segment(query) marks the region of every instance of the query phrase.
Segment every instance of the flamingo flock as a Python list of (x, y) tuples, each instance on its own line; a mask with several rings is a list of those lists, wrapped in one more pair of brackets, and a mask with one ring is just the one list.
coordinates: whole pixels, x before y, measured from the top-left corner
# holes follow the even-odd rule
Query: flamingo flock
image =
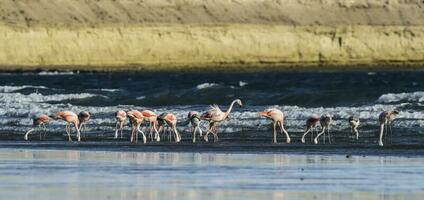
[[(154, 112), (150, 110), (132, 110), (126, 111), (120, 110), (115, 113), (115, 117), (116, 121), (114, 138), (117, 139), (119, 135), (122, 140), (125, 123), (128, 119), (131, 129), (129, 138), (131, 143), (137, 143), (140, 135), (143, 143), (150, 141), (161, 142), (161, 137), (168, 133), (168, 142), (174, 138), (174, 142), (179, 143), (182, 138), (177, 128), (178, 119), (174, 114), (167, 112), (158, 115)], [(207, 143), (209, 140), (209, 134), (213, 134), (213, 143), (219, 142), (218, 131), (219, 124), (229, 119), (230, 114), (236, 104), (241, 108), (243, 105), (241, 99), (234, 99), (231, 103), (226, 111), (222, 111), (218, 105), (211, 105), (209, 109), (201, 115), (193, 110), (189, 112), (186, 120), (191, 125), (192, 142), (196, 143), (197, 139), (197, 135)], [(71, 111), (62, 111), (47, 115), (43, 114), (33, 118), (33, 127), (25, 133), (24, 139), (28, 141), (28, 136), (33, 132), (37, 130), (47, 130), (46, 124), (54, 120), (60, 120), (66, 123), (65, 130), (69, 141), (72, 141), (71, 134), (71, 126), (72, 124), (76, 132), (77, 141), (81, 142), (81, 133), (92, 116), (90, 112), (83, 111), (77, 114)], [(319, 117), (315, 114), (306, 120), (306, 129), (301, 138), (301, 143), (307, 143), (305, 138), (310, 132), (311, 136), (311, 143), (318, 144), (321, 136), (323, 145), (328, 139), (328, 143), (332, 143), (330, 132), (330, 128), (333, 121), (332, 117), (328, 112)], [(259, 117), (264, 117), (272, 121), (273, 135), (272, 142), (277, 143), (278, 128), (288, 144), (292, 142), (289, 134), (284, 125), (285, 115), (279, 108), (268, 108), (257, 113)], [(392, 124), (399, 112), (400, 111), (394, 110), (380, 112), (379, 119), (380, 130), (378, 140), (378, 146), (384, 146), (388, 134), (391, 144), (392, 138)], [(360, 119), (355, 116), (350, 116), (347, 120), (354, 140), (359, 140), (359, 133)], [(202, 121), (208, 122), (208, 128), (204, 135), (200, 125)], [(144, 130), (148, 129), (148, 135), (143, 130), (143, 122), (148, 122)], [(319, 121), (321, 129), (319, 133), (316, 128)], [(40, 131), (40, 141), (42, 136)], [(318, 133), (314, 137), (314, 132)]]

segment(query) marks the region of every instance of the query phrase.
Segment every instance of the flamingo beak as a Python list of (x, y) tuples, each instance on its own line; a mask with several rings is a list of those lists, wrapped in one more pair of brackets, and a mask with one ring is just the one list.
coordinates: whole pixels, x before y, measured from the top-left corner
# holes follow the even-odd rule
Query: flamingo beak
[(258, 112), (258, 115), (262, 116), (266, 116), (266, 112)]

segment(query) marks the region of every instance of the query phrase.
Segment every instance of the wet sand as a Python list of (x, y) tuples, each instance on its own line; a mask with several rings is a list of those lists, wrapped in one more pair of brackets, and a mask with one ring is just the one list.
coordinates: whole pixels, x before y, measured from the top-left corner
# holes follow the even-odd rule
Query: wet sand
[[(5, 199), (146, 199), (311, 199), (421, 199), (424, 192), (423, 157), (389, 156), (357, 156), (347, 157), (343, 155), (275, 153), (206, 153), (192, 153), (113, 151), (97, 150), (93, 148), (89, 151), (81, 150), (75, 145), (76, 150), (58, 150), (10, 148), (0, 148), (0, 198)], [(7, 142), (2, 142), (2, 147)]]

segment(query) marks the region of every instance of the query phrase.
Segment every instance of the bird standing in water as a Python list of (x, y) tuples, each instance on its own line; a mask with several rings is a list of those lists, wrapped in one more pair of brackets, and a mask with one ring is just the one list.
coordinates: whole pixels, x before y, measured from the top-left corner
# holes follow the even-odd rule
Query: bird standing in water
[(382, 112), (379, 116), (380, 131), (379, 140), (379, 146), (383, 146), (383, 134), (389, 134), (390, 132), (390, 142), (392, 142), (392, 123), (394, 120), (397, 114), (399, 114), (399, 111), (395, 110), (391, 110), (393, 111), (386, 111)]
[(135, 110), (131, 110), (126, 113), (129, 119), (130, 119), (131, 127), (131, 131), (130, 142), (133, 143), (137, 143), (138, 141), (138, 133), (141, 133), (143, 137), (143, 143), (147, 143), (147, 139), (144, 132), (140, 130), (140, 126), (144, 119), (144, 118), (143, 114), (139, 111)]
[(200, 117), (198, 113), (193, 111), (192, 111), (188, 113), (188, 119), (190, 122), (192, 130), (192, 142), (195, 143), (196, 141), (196, 133), (199, 132), (199, 136), (202, 137), (202, 131), (200, 127)]
[[(38, 116), (34, 118), (33, 119), (33, 128), (32, 128), (24, 135), (24, 139), (27, 140), (28, 140), (28, 135), (32, 132), (37, 128), (41, 128), (42, 127), (46, 132), (46, 128), (45, 124), (47, 124), (49, 122), (50, 118), (46, 115), (43, 114)], [(42, 138), (41, 132), (40, 131), (40, 141)]]
[[(160, 133), (161, 131), (165, 129), (165, 125), (166, 125), (170, 128), (172, 133), (173, 131), (174, 135), (175, 142), (179, 142), (181, 141), (181, 137), (177, 129), (176, 130), (177, 118), (174, 114), (170, 113), (163, 113), (157, 117), (159, 128), (158, 132)], [(169, 137), (171, 141), (171, 134)]]
[[(144, 120), (146, 120), (149, 124), (149, 129), (150, 127), (149, 135), (152, 142), (155, 138), (156, 141), (160, 141), (160, 138), (159, 133), (157, 129), (157, 115), (152, 111), (148, 110), (144, 110), (140, 112), (143, 116)], [(154, 137), (152, 133), (154, 131), (155, 133)]]
[[(86, 129), (86, 124), (89, 120), (91, 117), (91, 113), (86, 111), (81, 111), (78, 115), (78, 119), (80, 124), (79, 125), (79, 129), (81, 133), (82, 131), (83, 128)], [(84, 134), (84, 137), (86, 137), (86, 134)]]
[(317, 122), (321, 119), (319, 117), (314, 115), (314, 116), (311, 117), (307, 119), (306, 124), (306, 129), (305, 133), (302, 135), (301, 142), (304, 143), (305, 143), (305, 137), (310, 131), (311, 133), (311, 143), (313, 140), (314, 130), (316, 126)]
[(271, 119), (273, 122), (273, 143), (277, 143), (277, 126), (279, 126), (282, 134), (283, 132), (286, 136), (286, 143), (290, 143), (291, 140), (289, 135), (287, 131), (285, 130), (284, 125), (284, 115), (282, 111), (276, 108), (268, 108), (263, 111), (258, 113), (261, 116)]
[(350, 124), (352, 134), (354, 134), (357, 141), (359, 138), (359, 133), (357, 129), (360, 124), (360, 122), (359, 118), (352, 116), (350, 116), (348, 120), (349, 122), (349, 126)]
[(71, 141), (72, 141), (72, 139), (70, 135), (71, 131), (70, 126), (71, 122), (73, 124), (77, 132), (77, 141), (80, 142), (81, 140), (81, 136), (79, 128), (79, 121), (78, 117), (74, 112), (68, 111), (61, 111), (63, 112), (58, 112), (51, 115), (50, 116), (51, 119), (58, 120), (62, 120), (66, 122), (67, 123), (65, 129), (68, 135), (68, 140)]
[(122, 111), (118, 111), (115, 113), (115, 117), (117, 121), (115, 128), (116, 129), (114, 138), (117, 139), (118, 137), (118, 131), (120, 131), (120, 138), (122, 139), (123, 132), (123, 128), (126, 118), (127, 120), (127, 116), (126, 112), (121, 110)]
[(322, 115), (320, 119), (320, 124), (322, 129), (320, 133), (315, 137), (314, 142), (316, 144), (318, 144), (318, 139), (323, 133), (324, 135), (324, 145), (325, 143), (325, 136), (327, 131), (329, 142), (331, 145), (331, 138), (329, 129), (332, 122), (332, 118), (330, 114), (324, 114), (326, 115)]
[(207, 142), (209, 133), (212, 133), (214, 137), (214, 142), (218, 142), (218, 131), (217, 129), (218, 123), (222, 122), (227, 119), (235, 103), (236, 103), (241, 107), (242, 107), (242, 103), (240, 99), (235, 99), (230, 105), (230, 106), (226, 112), (221, 111), (221, 110), (218, 105), (211, 105), (209, 110), (201, 115), (201, 120), (204, 120), (209, 122), (209, 126), (208, 130), (204, 136), (203, 135), (203, 139)]

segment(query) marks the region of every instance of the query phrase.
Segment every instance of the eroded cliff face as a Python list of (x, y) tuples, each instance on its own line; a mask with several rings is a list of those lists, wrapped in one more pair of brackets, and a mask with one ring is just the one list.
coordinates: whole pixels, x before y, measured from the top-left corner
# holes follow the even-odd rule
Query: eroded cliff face
[(53, 0), (5, 0), (0, 2), (0, 64), (3, 69), (61, 68), (72, 69), (106, 69), (172, 68), (177, 67), (204, 67), (234, 65), (244, 66), (279, 65), (299, 65), (338, 64), (354, 66), (358, 64), (372, 65), (382, 63), (396, 63), (401, 64), (424, 63), (424, 5), (422, 1), (400, 0), (388, 0), (382, 1), (360, 0), (356, 1), (334, 0), (309, 1), (305, 0), (276, 0), (272, 1), (244, 0), (148, 0), (144, 1), (134, 0), (65, 1)]

